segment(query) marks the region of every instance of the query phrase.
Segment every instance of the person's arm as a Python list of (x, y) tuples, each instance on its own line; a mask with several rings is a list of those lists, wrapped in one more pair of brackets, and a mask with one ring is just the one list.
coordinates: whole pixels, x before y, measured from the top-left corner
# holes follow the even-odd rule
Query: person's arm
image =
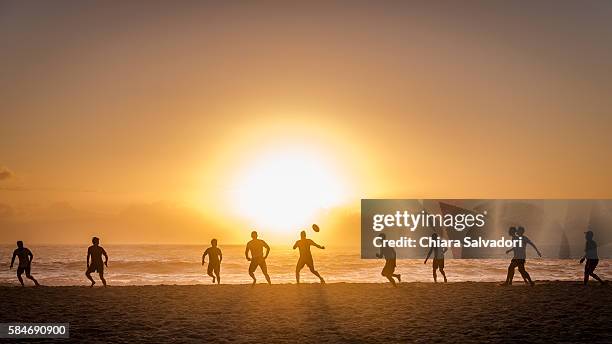
[(587, 244), (585, 246), (584, 254), (581, 258), (579, 262), (581, 264), (583, 263), (586, 258), (587, 252), (589, 248), (588, 241)]
[(446, 247), (443, 248), (443, 253), (446, 253), (448, 250), (448, 248)]
[(29, 250), (28, 249), (29, 263), (31, 264), (33, 260), (34, 256), (32, 252)]
[(431, 247), (424, 262), (425, 265), (427, 262), (427, 261), (432, 253), (434, 248), (432, 247)]
[(247, 261), (251, 261), (251, 257), (250, 259), (248, 252), (249, 254), (249, 246), (247, 243), (245, 250), (245, 256), (247, 260)]
[(382, 258), (383, 256), (383, 247), (381, 246), (379, 251), (380, 252), (376, 254), (377, 259), (378, 258)]
[(320, 249), (325, 249), (325, 247), (320, 245), (319, 245), (313, 241), (312, 240), (310, 241), (312, 245)]
[(504, 252), (507, 254), (511, 252), (514, 248), (511, 248), (507, 250)]
[(108, 266), (108, 256), (105, 250), (103, 248), (102, 250), (102, 254), (103, 254), (105, 258), (104, 264), (107, 268)]
[(528, 244), (532, 246), (536, 251), (540, 258), (541, 256), (542, 258), (542, 254), (541, 253), (533, 242), (529, 241), (528, 240)]
[(263, 244), (266, 250), (266, 252), (264, 258), (265, 260), (268, 256), (270, 251), (270, 248), (268, 244), (264, 241), (263, 240)]
[(293, 246), (293, 249), (296, 249), (298, 246), (298, 242), (297, 240)]
[(12, 269), (12, 268), (14, 264), (15, 259), (17, 255), (15, 251), (14, 251), (11, 261), (10, 268), (8, 269)]
[(87, 267), (88, 269), (90, 265), (90, 261), (91, 251), (92, 250), (88, 249), (87, 256)]
[(205, 263), (205, 258), (208, 253), (209, 255), (209, 249), (206, 249), (203, 254), (202, 257), (202, 265), (206, 264)]
[(219, 262), (220, 264), (223, 258), (222, 252), (219, 248)]

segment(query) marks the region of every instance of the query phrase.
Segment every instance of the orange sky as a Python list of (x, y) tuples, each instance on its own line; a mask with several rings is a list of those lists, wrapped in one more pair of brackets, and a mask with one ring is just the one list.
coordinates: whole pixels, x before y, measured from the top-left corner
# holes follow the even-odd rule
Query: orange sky
[[(16, 236), (40, 242), (80, 242), (100, 232), (113, 242), (205, 242), (212, 234), (228, 241), (239, 241), (263, 219), (245, 215), (234, 200), (262, 198), (254, 212), (261, 214), (280, 203), (273, 196), (289, 194), (289, 204), (314, 207), (308, 199), (332, 199), (315, 219), (345, 229), (329, 233), (359, 233), (353, 222), (360, 197), (605, 198), (612, 196), (610, 89), (612, 78), (612, 6), (608, 3), (536, 5), (473, 3), (471, 8), (464, 5), (365, 4), (352, 2), (341, 5), (274, 4), (246, 5), (153, 2), (124, 4), (70, 4), (0, 4), (0, 40), (3, 71), (0, 75), (0, 166), (11, 173), (0, 174), (0, 242), (12, 242)], [(270, 171), (262, 162), (269, 156), (298, 156), (321, 165), (319, 179), (309, 178), (320, 171), (301, 168), (293, 180), (301, 189), (241, 194), (252, 170)]]

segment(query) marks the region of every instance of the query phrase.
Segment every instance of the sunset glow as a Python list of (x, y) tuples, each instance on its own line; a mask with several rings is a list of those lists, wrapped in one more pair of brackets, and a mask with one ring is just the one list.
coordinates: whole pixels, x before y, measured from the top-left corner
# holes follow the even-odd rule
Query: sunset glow
[(262, 226), (278, 233), (293, 232), (297, 230), (299, 226), (305, 226), (314, 221), (314, 216), (319, 210), (341, 204), (347, 198), (347, 187), (344, 183), (343, 178), (335, 173), (329, 163), (313, 152), (299, 150), (285, 149), (262, 154), (247, 164), (234, 181), (230, 202), (235, 205), (234, 210), (257, 226)]

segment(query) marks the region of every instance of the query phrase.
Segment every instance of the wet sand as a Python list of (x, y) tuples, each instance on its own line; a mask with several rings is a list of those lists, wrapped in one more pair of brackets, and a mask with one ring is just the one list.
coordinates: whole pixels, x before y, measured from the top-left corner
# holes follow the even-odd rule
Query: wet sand
[(545, 341), (550, 342), (612, 342), (612, 288), (595, 284), (587, 288), (576, 282), (541, 282), (533, 288), (520, 285), (501, 287), (493, 283), (462, 282), (436, 285), (432, 283), (405, 283), (396, 289), (387, 284), (349, 284), (259, 285), (252, 287), (247, 285), (137, 286), (99, 288), (77, 287), (46, 287), (36, 288), (0, 287), (0, 322), (70, 322), (70, 341), (139, 342), (161, 343), (174, 342), (217, 342), (221, 343), (246, 342), (366, 342), (370, 343), (403, 342), (444, 343)]

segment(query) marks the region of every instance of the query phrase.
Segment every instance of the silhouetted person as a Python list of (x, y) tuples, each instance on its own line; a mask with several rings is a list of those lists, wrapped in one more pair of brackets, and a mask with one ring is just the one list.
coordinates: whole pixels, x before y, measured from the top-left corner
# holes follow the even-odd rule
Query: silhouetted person
[(215, 283), (220, 284), (220, 264), (222, 260), (222, 254), (221, 250), (217, 246), (217, 240), (212, 238), (211, 243), (212, 246), (206, 249), (203, 254), (202, 259), (202, 265), (204, 265), (206, 255), (210, 256), (209, 257), (209, 263), (207, 269), (207, 273), (212, 279), (212, 283)]
[[(514, 274), (514, 270), (517, 266), (521, 275), (526, 282), (527, 283), (532, 286), (535, 284), (528, 273), (525, 268), (526, 255), (526, 251), (527, 245), (531, 245), (535, 249), (537, 253), (540, 257), (542, 256), (540, 252), (533, 242), (523, 235), (524, 233), (524, 228), (519, 226), (516, 230), (514, 237), (516, 241), (514, 241), (514, 247), (506, 251), (506, 254), (513, 250), (514, 256), (508, 269), (507, 281), (503, 285), (511, 285), (513, 278)], [(511, 235), (513, 234), (512, 232), (513, 226), (510, 230)]]
[[(254, 273), (258, 266), (260, 267), (262, 272), (267, 280), (268, 284), (271, 284), (271, 281), (267, 271), (267, 266), (265, 260), (268, 256), (270, 248), (266, 242), (257, 238), (258, 236), (257, 232), (253, 231), (251, 234), (252, 240), (247, 243), (245, 251), (245, 256), (247, 260), (251, 262), (249, 266), (249, 274), (253, 280), (253, 285), (257, 284), (256, 283), (256, 279)], [(267, 249), (265, 255), (263, 253), (263, 248)], [(248, 256), (250, 251), (251, 257)]]
[(39, 286), (39, 284), (35, 278), (31, 274), (31, 265), (33, 258), (33, 254), (29, 249), (24, 247), (22, 241), (17, 241), (17, 249), (14, 250), (10, 266), (12, 270), (16, 256), (19, 260), (17, 271), (17, 277), (22, 287), (25, 287), (24, 282), (21, 275), (25, 272), (27, 278), (34, 282), (35, 286)]
[[(380, 247), (380, 252), (375, 256), (378, 258), (385, 258), (385, 264), (381, 272), (381, 275), (387, 278), (391, 282), (394, 287), (396, 287), (396, 283), (393, 277), (397, 278), (398, 282), (401, 282), (401, 274), (395, 274), (396, 262), (396, 252), (394, 248), (386, 246)], [(385, 233), (378, 236), (385, 240), (386, 238)]]
[[(106, 252), (99, 244), (99, 238), (93, 236), (92, 241), (93, 245), (88, 248), (87, 257), (87, 265), (86, 276), (91, 282), (91, 287), (95, 286), (95, 282), (91, 276), (91, 272), (97, 272), (104, 286), (106, 287), (106, 281), (104, 278), (104, 266), (108, 267), (108, 256)], [(102, 260), (102, 256), (106, 257), (105, 258), (104, 263)]]
[[(430, 249), (424, 262), (425, 265), (432, 253), (434, 254), (433, 263), (433, 278), (435, 283), (437, 283), (437, 277), (436, 270), (439, 270), (443, 277), (446, 284), (447, 280), (444, 270), (444, 255), (448, 248), (442, 248), (433, 246)], [(438, 239), (438, 235), (434, 232), (431, 237), (434, 241)]]
[(325, 282), (318, 272), (314, 268), (314, 264), (310, 246), (314, 246), (320, 249), (325, 249), (325, 247), (317, 244), (312, 240), (306, 238), (306, 233), (307, 232), (303, 231), (300, 233), (301, 239), (294, 244), (293, 249), (299, 248), (299, 252), (300, 256), (297, 263), (296, 268), (296, 280), (299, 285), (300, 281), (300, 271), (305, 265), (309, 267), (310, 271), (319, 278), (321, 283), (324, 284)]
[(585, 248), (585, 254), (580, 260), (580, 264), (582, 264), (586, 258), (584, 274), (584, 286), (588, 285), (589, 276), (594, 278), (602, 284), (606, 284), (606, 281), (604, 281), (595, 274), (594, 271), (598, 264), (599, 260), (598, 256), (597, 243), (593, 239), (593, 232), (589, 230), (590, 231), (585, 232), (586, 245)]
[[(510, 249), (506, 251), (506, 254), (512, 251), (514, 252), (514, 256), (508, 268), (507, 277), (505, 282), (500, 285), (508, 285), (512, 284), (512, 280), (514, 275), (514, 271), (519, 264), (520, 263), (516, 260), (517, 254), (516, 250), (518, 249), (517, 245), (519, 239), (518, 238), (515, 227), (509, 227), (509, 234), (512, 239), (514, 246)], [(523, 274), (522, 277), (525, 284), (530, 284)]]

